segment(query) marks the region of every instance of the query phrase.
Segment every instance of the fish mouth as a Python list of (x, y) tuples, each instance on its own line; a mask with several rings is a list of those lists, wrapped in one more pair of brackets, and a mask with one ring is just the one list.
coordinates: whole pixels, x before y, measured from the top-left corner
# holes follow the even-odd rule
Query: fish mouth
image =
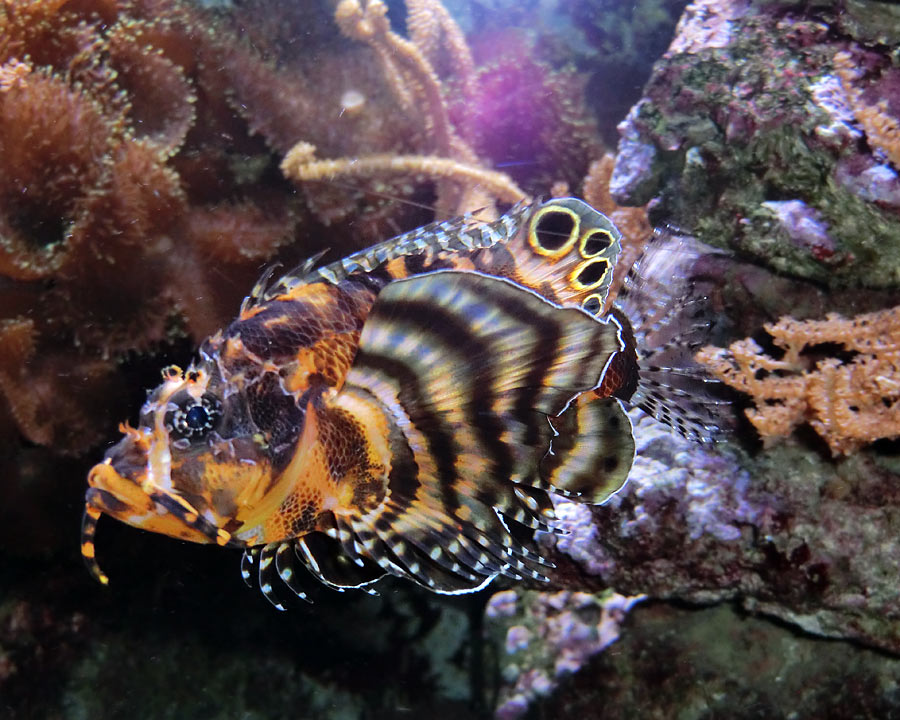
[(212, 523), (186, 500), (170, 490), (155, 486), (148, 479), (140, 480), (141, 474), (132, 472), (134, 465), (129, 465), (127, 474), (122, 474), (113, 462), (114, 451), (110, 451), (107, 459), (93, 467), (89, 473), (81, 533), (81, 553), (91, 575), (103, 585), (110, 581), (97, 562), (94, 537), (100, 516), (105, 514), (138, 528), (197, 543), (214, 543), (222, 546), (243, 545), (232, 540), (231, 534)]

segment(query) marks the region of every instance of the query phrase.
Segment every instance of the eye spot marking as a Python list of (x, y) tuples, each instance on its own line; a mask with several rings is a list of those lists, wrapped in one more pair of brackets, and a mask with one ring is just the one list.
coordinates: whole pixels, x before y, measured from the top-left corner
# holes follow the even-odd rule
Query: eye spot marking
[(608, 249), (614, 241), (612, 234), (607, 230), (600, 228), (587, 231), (581, 238), (579, 246), (579, 252), (583, 258), (591, 258), (596, 256)]
[(576, 267), (571, 276), (571, 283), (575, 290), (580, 291), (585, 291), (592, 290), (601, 285), (608, 275), (610, 266), (608, 261), (604, 259), (593, 259), (585, 262)]
[(599, 313), (602, 307), (603, 301), (599, 294), (593, 294), (584, 299), (582, 306), (585, 311), (593, 315), (595, 315)]
[(530, 245), (539, 254), (553, 258), (559, 257), (567, 253), (572, 248), (578, 235), (580, 222), (579, 217), (568, 208), (552, 207), (540, 208), (534, 216), (530, 225), (528, 239)]

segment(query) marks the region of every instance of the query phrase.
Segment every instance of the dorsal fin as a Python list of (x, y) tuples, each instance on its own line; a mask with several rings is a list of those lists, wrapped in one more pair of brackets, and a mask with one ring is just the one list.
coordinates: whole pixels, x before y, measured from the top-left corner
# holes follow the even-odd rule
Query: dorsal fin
[(574, 198), (556, 198), (535, 206), (516, 235), (506, 246), (515, 261), (514, 270), (511, 274), (497, 261), (492, 264), (476, 262), (476, 267), (490, 274), (506, 276), (561, 305), (581, 308), (596, 316), (604, 306), (612, 279), (615, 265), (621, 250), (621, 234), (608, 218), (582, 201)]
[(449, 220), (435, 222), (415, 229), (352, 254), (344, 258), (314, 270), (306, 265), (285, 275), (276, 282), (265, 295), (269, 298), (288, 292), (297, 285), (322, 280), (336, 284), (349, 277), (371, 273), (397, 259), (422, 255), (431, 260), (439, 254), (465, 256), (474, 251), (508, 241), (519, 225), (522, 217), (530, 211), (531, 206), (520, 202), (494, 222), (485, 222), (478, 220), (473, 213)]
[(286, 274), (264, 292), (263, 299), (270, 299), (289, 292), (298, 285), (321, 280), (336, 284), (353, 277), (382, 273), (395, 280), (438, 269), (476, 270), (492, 276), (507, 278), (557, 304), (582, 308), (597, 315), (604, 305), (619, 253), (621, 235), (609, 219), (582, 201), (574, 198), (555, 198), (544, 202), (519, 203), (494, 222), (481, 222), (472, 214), (419, 228), (355, 253), (341, 260), (314, 270), (307, 268)]

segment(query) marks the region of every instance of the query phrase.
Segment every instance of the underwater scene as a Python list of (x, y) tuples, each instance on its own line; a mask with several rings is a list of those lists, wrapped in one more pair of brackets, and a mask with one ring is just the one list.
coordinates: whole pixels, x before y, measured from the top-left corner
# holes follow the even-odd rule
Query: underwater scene
[(2, 0), (0, 9), (0, 718), (572, 720), (586, 718), (900, 718), (900, 3), (878, 0)]

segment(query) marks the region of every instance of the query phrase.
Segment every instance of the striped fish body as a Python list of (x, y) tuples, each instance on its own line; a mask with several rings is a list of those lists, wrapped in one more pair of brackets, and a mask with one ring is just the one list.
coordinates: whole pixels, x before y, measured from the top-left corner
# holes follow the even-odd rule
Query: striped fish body
[(385, 573), (406, 577), (441, 593), (477, 590), (498, 575), (542, 579), (545, 565), (530, 537), (536, 529), (552, 530), (551, 490), (591, 503), (603, 502), (624, 483), (635, 453), (630, 423), (621, 405), (638, 388), (638, 362), (626, 314), (601, 315), (619, 249), (619, 233), (608, 219), (576, 199), (517, 206), (493, 224), (476, 223), (470, 218), (424, 227), (319, 269), (304, 269), (270, 284), (265, 277), (244, 302), (237, 320), (204, 343), (194, 364), (185, 371), (171, 366), (145, 405), (137, 428), (123, 427), (125, 436), (90, 473), (81, 548), (95, 577), (107, 581), (93, 557), (97, 518), (104, 513), (138, 527), (187, 540), (244, 548), (244, 579), (257, 574), (264, 593), (278, 607), (275, 576), (303, 597), (296, 560), (325, 584), (338, 589), (366, 586)]

